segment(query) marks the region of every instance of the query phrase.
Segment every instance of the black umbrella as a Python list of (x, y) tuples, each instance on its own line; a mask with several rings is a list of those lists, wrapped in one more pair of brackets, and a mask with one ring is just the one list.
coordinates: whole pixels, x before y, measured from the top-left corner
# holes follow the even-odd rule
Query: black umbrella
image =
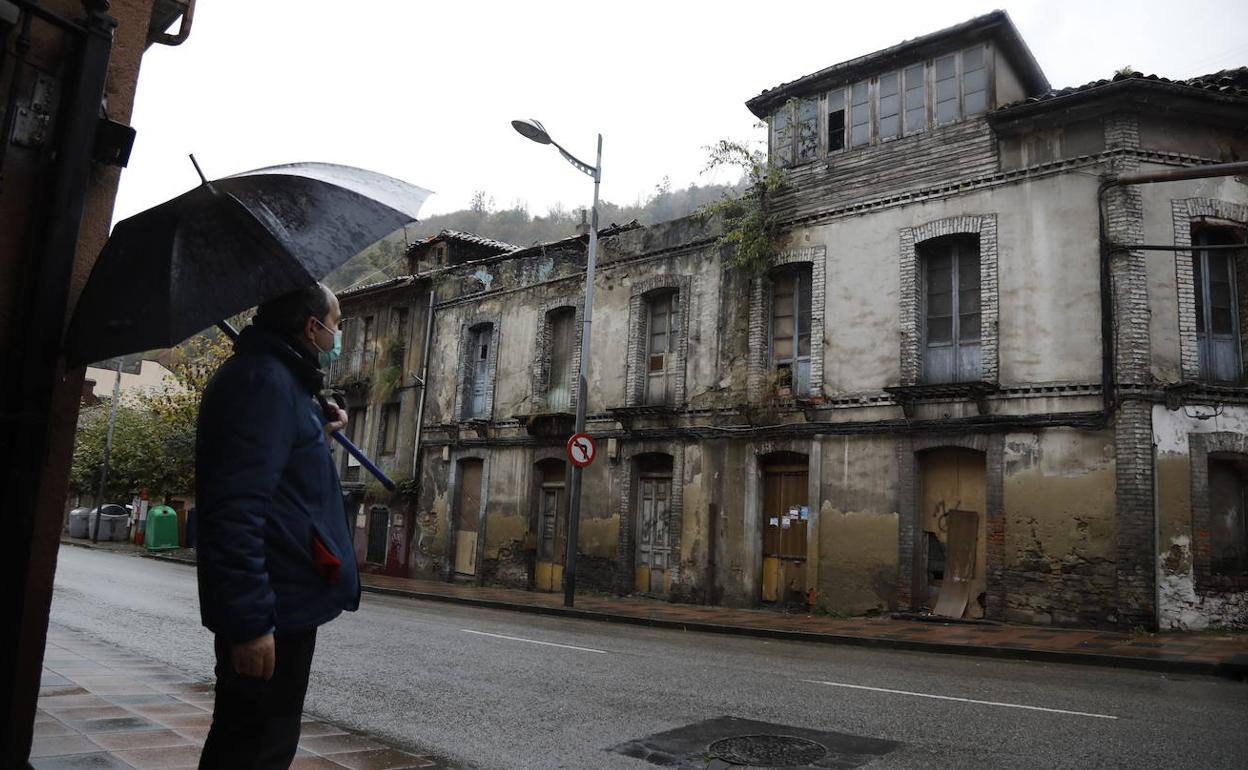
[(430, 191), (377, 173), (331, 164), (299, 163), (259, 169), (208, 182), (176, 198), (118, 223), (101, 253), (81, 295), (68, 330), (65, 347), (68, 365), (77, 366), (132, 352), (171, 347), (202, 330), (265, 301), (317, 281), (381, 238), (414, 221)]

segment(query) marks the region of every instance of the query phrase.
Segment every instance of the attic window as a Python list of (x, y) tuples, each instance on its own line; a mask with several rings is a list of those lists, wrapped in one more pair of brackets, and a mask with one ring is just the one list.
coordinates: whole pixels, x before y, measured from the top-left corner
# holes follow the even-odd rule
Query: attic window
[[(805, 163), (840, 152), (925, 131), (933, 127), (955, 122), (991, 109), (993, 100), (990, 50), (986, 44), (981, 44), (832, 89), (822, 96), (790, 99), (771, 116), (771, 159), (785, 166)], [(821, 137), (818, 122), (821, 115), (826, 123)]]

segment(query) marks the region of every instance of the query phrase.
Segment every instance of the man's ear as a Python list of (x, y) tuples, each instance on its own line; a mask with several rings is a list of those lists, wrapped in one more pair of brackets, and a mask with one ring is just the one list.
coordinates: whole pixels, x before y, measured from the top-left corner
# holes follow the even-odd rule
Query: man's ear
[(313, 316), (308, 316), (305, 321), (303, 333), (303, 339), (308, 340), (315, 340), (315, 334), (317, 322)]

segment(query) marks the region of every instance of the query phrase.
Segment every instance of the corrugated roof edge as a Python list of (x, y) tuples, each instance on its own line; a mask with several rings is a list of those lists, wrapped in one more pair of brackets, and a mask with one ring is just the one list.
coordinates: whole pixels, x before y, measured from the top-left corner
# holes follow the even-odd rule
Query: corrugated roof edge
[(901, 60), (922, 50), (964, 37), (984, 33), (999, 43), (1016, 68), (1018, 75), (1029, 92), (1040, 93), (1050, 90), (1051, 85), (1007, 12), (1003, 10), (996, 10), (956, 25), (905, 41), (893, 46), (843, 62), (764, 91), (746, 102), (747, 108), (759, 118), (764, 118), (780, 103), (792, 96), (830, 86), (835, 82), (855, 79), (857, 75), (883, 68), (884, 63), (894, 59)]
[(504, 253), (519, 250), (519, 246), (471, 233), (450, 229), (444, 229), (437, 234), (430, 236), (412, 245), (409, 250), (417, 248), (444, 240), (455, 240), (498, 250), (500, 253)]

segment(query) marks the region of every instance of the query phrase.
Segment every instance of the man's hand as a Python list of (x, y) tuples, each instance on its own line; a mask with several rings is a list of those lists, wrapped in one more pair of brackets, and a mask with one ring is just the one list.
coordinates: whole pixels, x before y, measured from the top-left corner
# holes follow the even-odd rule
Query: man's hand
[(331, 402), (328, 404), (329, 408), (335, 412), (336, 416), (332, 421), (325, 424), (324, 429), (328, 440), (332, 434), (345, 428), (348, 423), (348, 415), (342, 408)]
[(231, 661), (233, 669), (238, 673), (247, 676), (269, 680), (273, 675), (275, 664), (275, 648), (273, 635), (270, 633), (247, 642), (233, 645), (231, 652)]

